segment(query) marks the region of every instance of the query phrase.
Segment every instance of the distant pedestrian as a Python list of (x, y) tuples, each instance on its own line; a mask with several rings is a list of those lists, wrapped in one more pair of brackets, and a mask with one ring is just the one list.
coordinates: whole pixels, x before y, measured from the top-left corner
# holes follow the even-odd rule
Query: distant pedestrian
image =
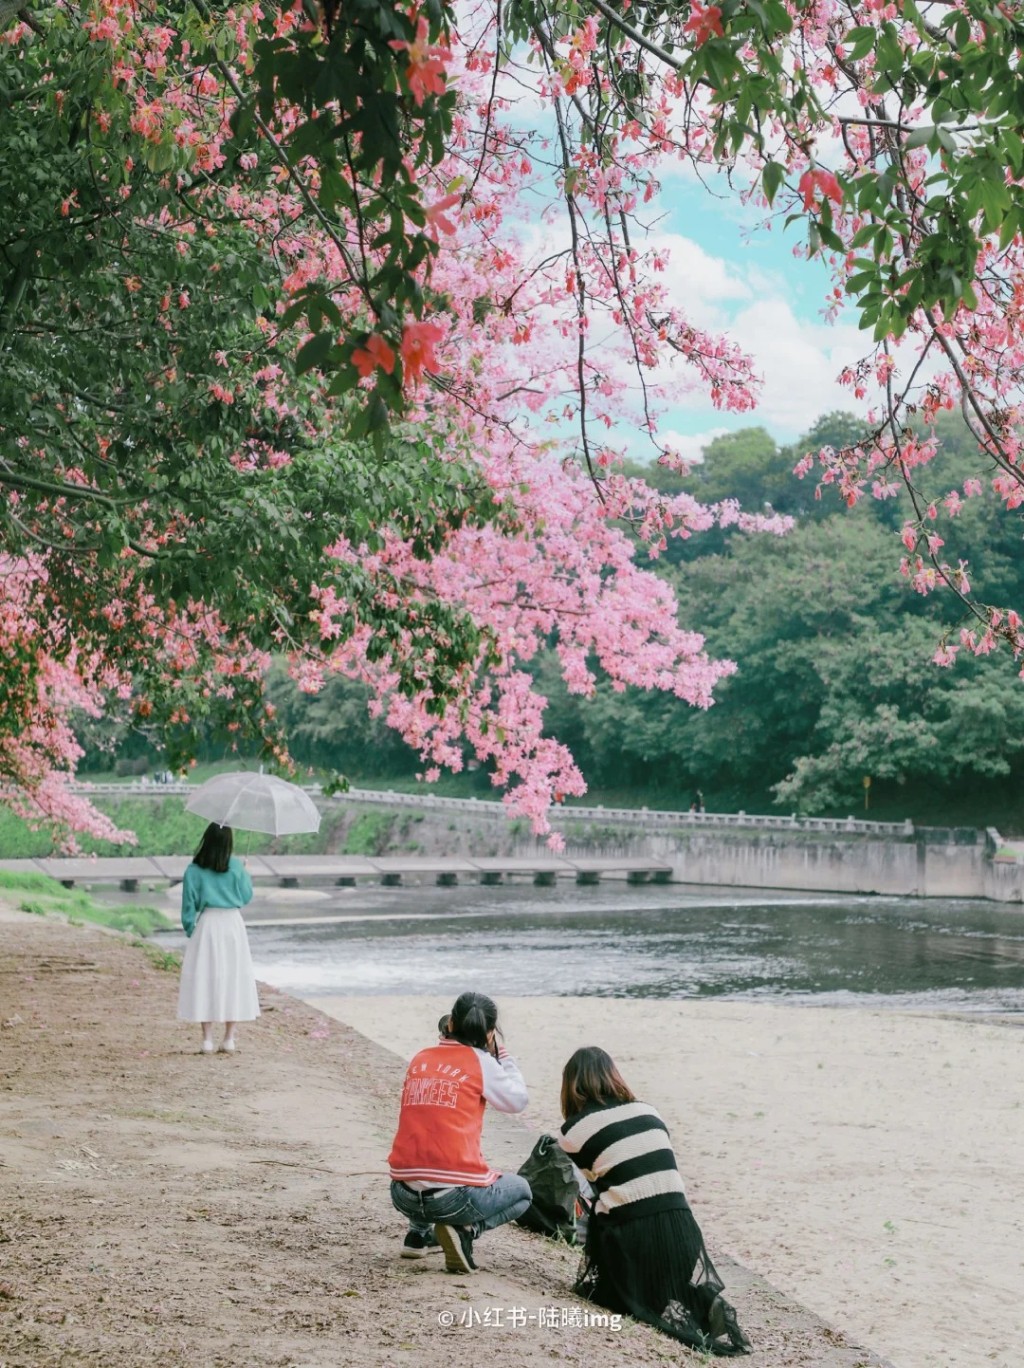
[(213, 1029), (216, 1022), (226, 1025), (219, 1051), (234, 1053), (236, 1022), (256, 1019), (261, 1013), (245, 925), (239, 909), (251, 901), (253, 894), (252, 882), (242, 862), (232, 855), (233, 837), (231, 827), (209, 824), (191, 864), (186, 868), (183, 881), (181, 919), (188, 941), (181, 973), (178, 1009), (178, 1019), (202, 1024), (201, 1052), (208, 1055), (214, 1051)]
[(698, 789), (695, 792), (690, 807), (690, 812), (695, 813), (703, 813), (705, 810), (704, 800), (702, 791)]

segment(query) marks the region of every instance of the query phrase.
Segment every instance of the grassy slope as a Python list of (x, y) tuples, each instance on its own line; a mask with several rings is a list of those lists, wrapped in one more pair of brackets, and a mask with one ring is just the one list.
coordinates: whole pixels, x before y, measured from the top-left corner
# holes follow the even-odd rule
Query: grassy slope
[(102, 906), (84, 892), (65, 888), (58, 882), (40, 873), (13, 873), (0, 869), (0, 894), (5, 895), (19, 910), (39, 916), (60, 915), (72, 922), (89, 922), (120, 931), (128, 931), (140, 936), (146, 936), (157, 930), (172, 928), (176, 924), (155, 908), (143, 906), (129, 906), (118, 908)]
[[(135, 832), (137, 844), (119, 844), (81, 838), (80, 845), (85, 853), (100, 855), (192, 855), (203, 833), (205, 821), (185, 811), (185, 798), (172, 794), (161, 795), (157, 787), (152, 798), (126, 794), (123, 799), (103, 797), (95, 805), (110, 816), (120, 828)], [(280, 838), (258, 833), (236, 832), (235, 849), (240, 855), (268, 853), (289, 854), (343, 853), (356, 854), (382, 853), (389, 848), (395, 827), (404, 827), (417, 818), (406, 809), (397, 811), (384, 808), (357, 812), (341, 805), (324, 816), (319, 832)], [(45, 857), (54, 853), (53, 839), (46, 830), (34, 830), (0, 804), (0, 859)], [(208, 777), (214, 767), (208, 772), (200, 772), (196, 780)], [(96, 776), (102, 782), (117, 782), (105, 776)]]

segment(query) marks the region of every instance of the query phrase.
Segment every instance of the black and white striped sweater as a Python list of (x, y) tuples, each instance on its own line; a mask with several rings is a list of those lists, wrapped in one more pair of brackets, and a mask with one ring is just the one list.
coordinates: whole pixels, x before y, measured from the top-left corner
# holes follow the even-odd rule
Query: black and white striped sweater
[(596, 1195), (594, 1210), (598, 1215), (623, 1214), (633, 1203), (644, 1202), (644, 1210), (686, 1206), (685, 1192), (665, 1123), (654, 1108), (639, 1101), (590, 1108), (563, 1124), (559, 1143), (592, 1184)]

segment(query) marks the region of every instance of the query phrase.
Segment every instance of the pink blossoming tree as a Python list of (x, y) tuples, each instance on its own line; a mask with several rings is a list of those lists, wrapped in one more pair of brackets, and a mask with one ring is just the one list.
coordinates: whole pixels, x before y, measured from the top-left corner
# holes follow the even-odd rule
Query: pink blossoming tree
[[(638, 431), (665, 463), (677, 459), (657, 438), (657, 408), (666, 383), (703, 385), (720, 406), (749, 409), (757, 395), (753, 365), (728, 340), (697, 329), (665, 289), (637, 221), (666, 156), (728, 168), (739, 192), (809, 223), (808, 250), (830, 255), (838, 289), (874, 334), (874, 348), (848, 380), (870, 405), (861, 442), (809, 458), (848, 501), (901, 484), (910, 500), (904, 568), (922, 590), (946, 583), (978, 622), (942, 651), (1024, 645), (1013, 609), (972, 601), (965, 555), (952, 567), (940, 529), (964, 499), (991, 490), (1012, 509), (1024, 497), (1018, 467), (1021, 115), (1014, 95), (1018, 34), (1013, 15), (967, 0), (956, 7), (779, 3), (615, 7), (599, 1), (395, 5), (386, 0), (285, 7), (0, 1), (0, 490), (3, 494), (2, 789), (29, 810), (71, 828), (96, 830), (97, 817), (66, 792), (75, 757), (72, 710), (129, 706), (184, 759), (202, 728), (254, 733), (282, 760), (286, 758), (261, 686), (271, 652), (285, 655), (305, 688), (337, 669), (370, 682), (382, 711), (434, 768), (476, 752), (540, 831), (552, 792), (583, 791), (570, 754), (543, 734), (543, 705), (525, 668), (541, 647), (554, 644), (569, 688), (586, 693), (600, 670), (618, 687), (657, 688), (704, 707), (731, 663), (707, 659), (700, 635), (679, 630), (672, 594), (641, 559), (722, 520), (764, 526), (731, 505), (707, 509), (684, 495), (664, 498), (617, 466)], [(957, 492), (927, 490), (931, 419), (961, 404), (979, 439), (979, 477)]]

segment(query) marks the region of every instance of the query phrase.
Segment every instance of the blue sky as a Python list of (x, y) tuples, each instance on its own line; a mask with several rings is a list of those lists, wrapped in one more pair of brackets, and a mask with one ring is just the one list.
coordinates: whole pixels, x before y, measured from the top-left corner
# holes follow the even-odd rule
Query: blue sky
[(721, 197), (702, 186), (690, 170), (669, 170), (664, 179), (657, 223), (651, 215), (652, 233), (670, 247), (673, 263), (669, 272), (674, 300), (699, 325), (723, 331), (750, 354), (765, 383), (761, 403), (753, 413), (735, 414), (715, 409), (702, 392), (694, 390), (669, 408), (661, 419), (661, 434), (673, 434), (684, 456), (697, 457), (701, 445), (720, 432), (762, 424), (780, 442), (792, 442), (805, 433), (819, 415), (833, 409), (854, 407), (852, 396), (834, 383), (841, 368), (870, 350), (870, 336), (858, 331), (852, 317), (842, 315), (834, 325), (823, 320), (823, 306), (832, 285), (825, 264), (793, 255), (804, 240), (802, 225), (763, 227), (761, 210), (744, 206), (721, 178)]
[[(841, 314), (833, 325), (822, 314), (832, 285), (826, 264), (793, 253), (804, 245), (806, 228), (799, 221), (786, 230), (780, 220), (766, 228), (762, 209), (742, 204), (738, 193), (708, 167), (703, 184), (690, 165), (666, 158), (660, 167), (661, 191), (656, 200), (638, 210), (635, 219), (649, 229), (646, 244), (634, 223), (633, 246), (667, 251), (671, 263), (663, 279), (671, 300), (696, 326), (727, 336), (751, 357), (755, 371), (763, 379), (758, 408), (740, 414), (716, 409), (683, 361), (658, 374), (677, 398), (659, 411), (659, 438), (688, 460), (700, 459), (701, 448), (723, 433), (760, 424), (781, 444), (797, 441), (827, 411), (858, 408), (851, 394), (836, 383), (839, 372), (871, 351), (871, 335), (859, 331), (852, 315)], [(553, 132), (546, 111), (525, 97), (519, 114), (524, 135), (550, 150)], [(555, 220), (535, 223), (545, 256), (567, 230)], [(619, 430), (616, 440), (626, 437), (629, 454), (642, 462), (654, 457), (654, 447), (638, 433), (634, 443)], [(540, 174), (538, 209), (550, 192)], [(548, 158), (541, 153), (534, 164), (541, 167)]]

